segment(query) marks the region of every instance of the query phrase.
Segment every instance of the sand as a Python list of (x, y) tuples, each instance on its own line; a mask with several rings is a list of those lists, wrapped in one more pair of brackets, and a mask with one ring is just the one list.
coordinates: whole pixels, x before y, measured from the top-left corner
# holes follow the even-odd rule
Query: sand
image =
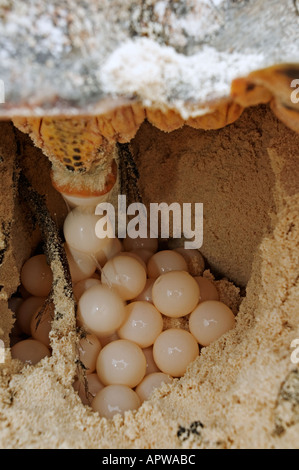
[[(210, 346), (201, 349), (201, 354), (189, 367), (184, 377), (162, 387), (135, 412), (128, 412), (109, 421), (82, 404), (72, 385), (77, 370), (76, 357), (75, 307), (69, 288), (68, 274), (61, 257), (57, 235), (54, 248), (49, 254), (56, 283), (54, 293), (56, 313), (51, 336), (53, 354), (35, 366), (25, 366), (10, 358), (9, 333), (14, 323), (6, 301), (17, 290), (21, 265), (39, 245), (42, 231), (36, 227), (43, 218), (34, 220), (17, 195), (18, 166), (22, 167), (33, 188), (44, 195), (49, 212), (60, 227), (65, 214), (65, 207), (60, 197), (51, 186), (48, 162), (39, 149), (34, 148), (29, 138), (14, 130), (10, 123), (1, 122), (1, 153), (0, 174), (3, 189), (0, 196), (1, 246), (0, 298), (1, 302), (0, 337), (6, 343), (5, 363), (0, 365), (0, 448), (135, 448), (157, 449), (248, 448), (297, 448), (299, 426), (298, 393), (299, 389), (298, 366), (291, 361), (291, 341), (299, 337), (298, 318), (299, 290), (298, 286), (299, 234), (298, 216), (299, 202), (298, 154), (299, 136), (279, 122), (265, 105), (247, 110), (234, 124), (218, 131), (201, 131), (185, 127), (167, 135), (144, 122), (130, 146), (140, 172), (140, 189), (145, 202), (204, 202), (204, 243), (201, 250), (208, 266), (205, 275), (214, 279), (222, 300), (230, 306), (236, 315), (236, 327)], [(191, 425), (198, 420), (203, 426)]]

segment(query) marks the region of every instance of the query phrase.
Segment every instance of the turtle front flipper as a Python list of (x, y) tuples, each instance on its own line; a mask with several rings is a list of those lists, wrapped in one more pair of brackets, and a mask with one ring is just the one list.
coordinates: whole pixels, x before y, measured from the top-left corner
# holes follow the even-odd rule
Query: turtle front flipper
[[(296, 85), (299, 85), (299, 64), (280, 64), (252, 72), (246, 77), (233, 80), (231, 88), (231, 95), (233, 100), (245, 107), (270, 102), (270, 106), (275, 115), (287, 126), (296, 132), (299, 132), (299, 98), (299, 92), (294, 89)], [(294, 94), (297, 97), (294, 99)]]
[(103, 200), (114, 186), (117, 176), (117, 151), (116, 142), (128, 142), (133, 138), (145, 117), (145, 113), (142, 107), (137, 104), (130, 105), (119, 107), (102, 115), (78, 116), (66, 117), (62, 116), (37, 118), (33, 117), (24, 118), (15, 117), (12, 122), (21, 131), (29, 134), (35, 145), (40, 148), (52, 163), (52, 181), (55, 188), (72, 204), (76, 204), (77, 198), (82, 198), (80, 203), (84, 204), (85, 197), (88, 204), (93, 197), (92, 203), (99, 199)]
[(78, 198), (100, 198), (108, 194), (114, 185), (117, 177), (116, 156), (116, 143), (105, 138), (100, 132), (96, 116), (85, 117), (57, 118), (48, 117), (42, 118), (16, 118), (12, 121), (18, 129), (29, 134), (36, 146), (42, 149), (43, 153), (48, 157), (52, 164), (52, 171), (51, 176), (54, 187), (71, 203)]

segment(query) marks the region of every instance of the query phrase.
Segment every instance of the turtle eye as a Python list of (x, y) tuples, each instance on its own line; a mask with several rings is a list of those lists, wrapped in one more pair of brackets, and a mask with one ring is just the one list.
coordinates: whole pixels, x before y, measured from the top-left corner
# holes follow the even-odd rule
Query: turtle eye
[(248, 83), (246, 86), (246, 91), (248, 92), (253, 90), (254, 88), (255, 90), (256, 85), (252, 83)]

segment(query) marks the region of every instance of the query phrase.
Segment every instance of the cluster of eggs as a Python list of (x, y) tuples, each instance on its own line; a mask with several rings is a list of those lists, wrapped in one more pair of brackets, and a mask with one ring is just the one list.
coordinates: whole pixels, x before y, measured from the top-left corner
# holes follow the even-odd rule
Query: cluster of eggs
[[(213, 282), (203, 276), (204, 260), (198, 250), (186, 250), (182, 248), (158, 250), (157, 238), (127, 238), (122, 241), (116, 238), (99, 237), (95, 227), (99, 218), (90, 207), (77, 207), (69, 212), (64, 223), (65, 248), (73, 284), (74, 297), (77, 303), (77, 325), (80, 331), (79, 350), (79, 360), (85, 372), (85, 384), (78, 377), (73, 385), (84, 403), (89, 405), (102, 416), (112, 418), (114, 414), (136, 409), (150, 396), (154, 389), (184, 375), (188, 366), (200, 354), (200, 347), (206, 346), (234, 327), (235, 318), (231, 310), (219, 300), (218, 292)], [(54, 305), (47, 300), (52, 286), (52, 273), (43, 254), (34, 256), (25, 262), (21, 272), (21, 283), (28, 296), (16, 308), (17, 325), (28, 337), (12, 345), (11, 356), (35, 365), (41, 358), (52, 354), (49, 336), (54, 312)]]

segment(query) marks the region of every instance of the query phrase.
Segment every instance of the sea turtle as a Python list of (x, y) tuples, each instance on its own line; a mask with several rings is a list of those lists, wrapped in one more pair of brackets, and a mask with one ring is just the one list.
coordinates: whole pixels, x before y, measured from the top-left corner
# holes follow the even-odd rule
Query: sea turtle
[(204, 114), (184, 120), (178, 111), (173, 109), (163, 110), (145, 107), (137, 103), (122, 106), (103, 115), (76, 116), (70, 117), (42, 117), (13, 118), (16, 127), (29, 134), (36, 146), (42, 149), (52, 162), (52, 181), (57, 190), (64, 194), (74, 196), (99, 196), (108, 193), (112, 188), (116, 180), (117, 171), (116, 164), (116, 143), (129, 142), (135, 135), (142, 122), (146, 119), (159, 129), (169, 132), (186, 125), (199, 129), (218, 129), (234, 122), (242, 113), (244, 108), (264, 103), (270, 103), (271, 108), (278, 118), (294, 131), (299, 132), (299, 95), (296, 89), (299, 85), (299, 64), (281, 64), (249, 73), (247, 77), (237, 78), (232, 82), (230, 97), (221, 101), (207, 104), (209, 111)]

